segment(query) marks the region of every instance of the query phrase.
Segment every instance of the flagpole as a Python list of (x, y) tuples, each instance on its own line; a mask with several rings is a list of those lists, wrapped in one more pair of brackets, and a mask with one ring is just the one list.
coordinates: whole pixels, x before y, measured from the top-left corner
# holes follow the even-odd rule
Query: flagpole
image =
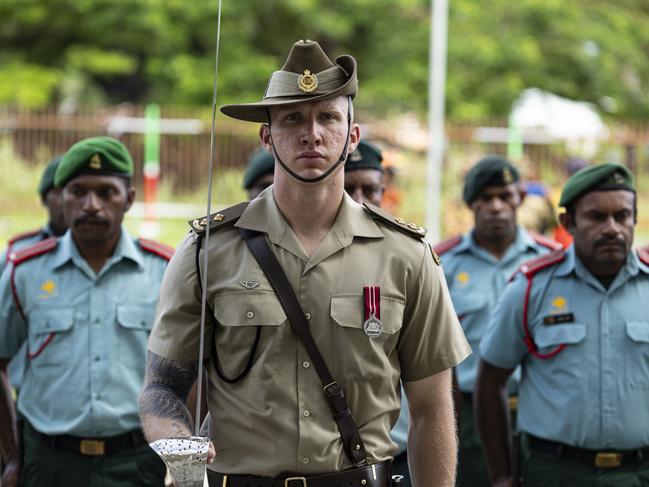
[(428, 230), (427, 239), (431, 242), (438, 242), (441, 237), (441, 176), (442, 166), (445, 150), (445, 135), (444, 131), (445, 117), (445, 88), (446, 80), (448, 13), (449, 7), (448, 0), (431, 0), (431, 26), (429, 58), (428, 115), (427, 181), (426, 190), (426, 226)]

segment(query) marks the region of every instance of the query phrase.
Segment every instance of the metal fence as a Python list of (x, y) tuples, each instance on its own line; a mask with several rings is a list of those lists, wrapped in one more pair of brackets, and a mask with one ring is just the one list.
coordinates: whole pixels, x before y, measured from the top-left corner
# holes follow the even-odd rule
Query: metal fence
[[(46, 158), (65, 151), (75, 142), (85, 137), (105, 134), (117, 137), (129, 148), (135, 163), (135, 183), (139, 188), (142, 176), (144, 135), (141, 130), (145, 107), (126, 104), (95, 110), (78, 110), (71, 114), (62, 113), (55, 108), (28, 110), (0, 106), (0, 135), (10, 141), (16, 154), (27, 162), (42, 162)], [(163, 107), (160, 114), (163, 120), (160, 149), (161, 177), (177, 192), (193, 191), (205, 184), (209, 156), (210, 109)], [(505, 154), (507, 147), (507, 129), (503, 120), (487, 120), (470, 124), (448, 124), (447, 129), (447, 164), (469, 163), (476, 154), (492, 153)], [(610, 126), (608, 139), (599, 141), (598, 158), (625, 163), (637, 174), (646, 174), (649, 167), (649, 124), (629, 123)], [(217, 121), (216, 144), (216, 162), (219, 167), (243, 167), (250, 155), (258, 146), (257, 125), (219, 117)], [(567, 158), (571, 156), (571, 148), (564, 143), (549, 139), (539, 132), (523, 133), (523, 153), (532, 177), (538, 176), (539, 168), (552, 171), (559, 171)], [(373, 121), (365, 124), (371, 137), (393, 148), (423, 153), (425, 149), (425, 131), (418, 125), (419, 137), (413, 142), (402, 135), (408, 128), (397, 130), (393, 122), (385, 123)]]
[[(0, 136), (10, 141), (14, 151), (21, 159), (34, 163), (64, 152), (74, 143), (83, 138), (100, 135), (111, 135), (122, 141), (135, 159), (134, 182), (136, 186), (141, 187), (144, 152), (144, 134), (142, 129), (144, 118), (144, 107), (124, 105), (95, 111), (80, 111), (70, 115), (58, 113), (55, 109), (25, 110), (4, 107), (0, 109)], [(160, 139), (161, 181), (171, 182), (174, 191), (183, 192), (192, 191), (205, 184), (210, 150), (210, 116), (201, 111), (175, 108), (163, 108), (161, 115), (163, 120), (162, 129), (172, 133), (162, 133)], [(259, 146), (255, 126), (219, 118), (216, 135), (216, 163), (221, 167), (238, 167), (245, 164), (251, 152)]]

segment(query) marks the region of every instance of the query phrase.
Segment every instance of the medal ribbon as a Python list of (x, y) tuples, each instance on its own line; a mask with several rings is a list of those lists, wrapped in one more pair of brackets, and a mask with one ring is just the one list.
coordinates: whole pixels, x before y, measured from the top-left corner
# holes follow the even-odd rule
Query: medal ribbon
[(364, 304), (364, 318), (366, 322), (371, 316), (377, 319), (380, 319), (380, 286), (363, 286)]

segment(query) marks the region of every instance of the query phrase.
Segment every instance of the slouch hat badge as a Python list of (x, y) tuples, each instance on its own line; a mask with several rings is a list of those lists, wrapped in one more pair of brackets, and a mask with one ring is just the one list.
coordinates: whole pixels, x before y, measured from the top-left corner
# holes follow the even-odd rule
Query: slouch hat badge
[(316, 75), (311, 73), (309, 69), (305, 69), (303, 74), (298, 77), (298, 86), (300, 90), (306, 93), (311, 93), (316, 89), (318, 85), (318, 81)]

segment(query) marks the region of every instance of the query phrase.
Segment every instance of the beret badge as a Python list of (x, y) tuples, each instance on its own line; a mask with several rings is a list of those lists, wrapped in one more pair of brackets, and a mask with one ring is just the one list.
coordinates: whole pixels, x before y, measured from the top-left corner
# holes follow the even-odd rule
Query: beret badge
[(99, 155), (100, 154), (95, 153), (90, 159), (89, 166), (92, 169), (96, 170), (100, 170), (102, 167), (101, 159)]
[(300, 90), (306, 93), (311, 93), (317, 88), (318, 84), (318, 80), (315, 74), (312, 74), (309, 69), (305, 69), (303, 74), (298, 76), (298, 86)]
[(503, 182), (506, 184), (511, 184), (514, 180), (513, 174), (512, 174), (511, 170), (507, 167), (506, 166), (503, 170)]

